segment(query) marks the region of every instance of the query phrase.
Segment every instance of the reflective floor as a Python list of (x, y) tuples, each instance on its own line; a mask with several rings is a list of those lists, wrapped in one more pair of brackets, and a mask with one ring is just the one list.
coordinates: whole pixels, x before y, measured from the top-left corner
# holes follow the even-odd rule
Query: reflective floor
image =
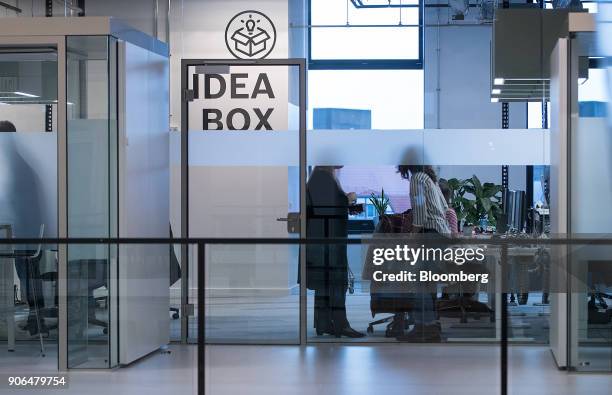
[[(270, 297), (256, 296), (246, 297), (242, 296), (208, 297), (207, 302), (207, 338), (209, 342), (222, 343), (239, 343), (294, 344), (299, 342), (299, 295), (286, 295)], [(548, 344), (549, 328), (549, 305), (541, 305), (542, 293), (531, 293), (526, 304), (509, 306), (510, 320), (510, 339), (524, 343)], [(489, 314), (484, 313), (478, 315), (470, 314), (466, 322), (462, 322), (458, 316), (444, 315), (440, 317), (443, 341), (448, 342), (489, 342), (495, 340), (500, 321), (491, 322)], [(349, 294), (346, 301), (348, 318), (353, 328), (365, 333), (370, 323), (392, 315), (385, 313), (372, 317), (370, 309), (370, 294), (356, 290), (355, 294)], [(373, 332), (363, 339), (359, 342), (395, 342), (395, 338), (385, 338), (386, 323), (373, 326)], [(308, 340), (317, 342), (338, 341), (333, 336), (317, 336), (312, 325), (313, 309), (309, 307), (308, 312)], [(171, 339), (180, 340), (180, 320), (172, 320), (171, 325)], [(196, 334), (197, 319), (190, 320), (190, 333)], [(488, 304), (487, 293), (480, 293), (478, 300)], [(307, 305), (313, 307), (314, 299), (309, 290)], [(341, 341), (349, 341), (345, 337)]]
[[(499, 348), (487, 345), (436, 345), (380, 344), (372, 346), (321, 344), (304, 348), (289, 346), (209, 346), (207, 352), (206, 388), (209, 395), (306, 394), (355, 395), (379, 393), (442, 394), (490, 395), (499, 393)], [(127, 367), (111, 370), (69, 372), (69, 386), (62, 394), (92, 395), (113, 393), (117, 395), (158, 394), (195, 394), (196, 367), (196, 346), (171, 345), (168, 353), (156, 353)], [(608, 394), (612, 384), (612, 374), (569, 374), (556, 368), (547, 347), (533, 346), (515, 346), (510, 349), (510, 362), (509, 377), (511, 394), (543, 394), (560, 395), (581, 394), (598, 395)], [(19, 367), (19, 375), (50, 373), (55, 372), (56, 356), (50, 353), (46, 358), (39, 357), (35, 345), (21, 344), (18, 352), (3, 354), (0, 360), (0, 373), (9, 374)], [(12, 393), (3, 389), (2, 394)], [(16, 389), (14, 393), (24, 393)]]

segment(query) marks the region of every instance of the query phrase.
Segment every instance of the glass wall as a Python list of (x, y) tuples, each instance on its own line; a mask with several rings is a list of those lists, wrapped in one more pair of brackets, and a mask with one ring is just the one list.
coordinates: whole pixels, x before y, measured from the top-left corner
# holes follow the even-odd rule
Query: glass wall
[[(117, 156), (117, 106), (116, 41), (106, 36), (71, 36), (66, 38), (67, 46), (67, 84), (68, 194), (68, 237), (117, 237)], [(68, 248), (68, 354), (69, 368), (108, 368), (116, 364), (116, 353), (111, 350), (110, 336), (115, 333), (112, 306), (113, 291), (110, 278), (116, 278), (116, 248), (109, 246), (74, 246)]]
[[(570, 161), (571, 171), (570, 231), (573, 237), (605, 237), (612, 234), (612, 218), (607, 210), (598, 209), (608, 203), (612, 192), (610, 148), (612, 144), (608, 115), (610, 97), (607, 89), (607, 71), (605, 62), (598, 56), (601, 52), (595, 47), (595, 33), (580, 33), (570, 42), (575, 55), (572, 71), (574, 94), (577, 101), (570, 131), (571, 157)], [(611, 249), (607, 246), (579, 246), (570, 251), (571, 288), (570, 323), (571, 367), (580, 371), (612, 371), (612, 278)]]
[[(57, 145), (58, 58), (56, 46), (2, 46), (0, 50), (0, 238), (27, 238), (56, 237), (58, 228)], [(33, 363), (40, 360), (41, 355), (57, 356), (58, 301), (57, 296), (57, 246), (31, 244), (0, 247), (0, 292), (1, 296), (0, 333), (4, 355), (10, 364)], [(6, 354), (6, 348), (15, 352)]]

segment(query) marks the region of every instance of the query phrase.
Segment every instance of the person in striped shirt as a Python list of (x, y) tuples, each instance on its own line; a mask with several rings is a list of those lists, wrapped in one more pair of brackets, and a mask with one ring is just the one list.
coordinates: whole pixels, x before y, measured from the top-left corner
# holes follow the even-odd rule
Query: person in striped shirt
[[(444, 239), (450, 237), (451, 232), (447, 222), (445, 213), (448, 206), (437, 183), (437, 176), (431, 166), (406, 165), (400, 165), (397, 170), (404, 179), (409, 180), (410, 186), (410, 194), (414, 232), (427, 234), (426, 239), (428, 247), (438, 247), (444, 244)], [(398, 336), (396, 340), (410, 342), (441, 342), (441, 326), (435, 319), (433, 294), (436, 292), (426, 287), (412, 294), (409, 298), (413, 300), (414, 310), (412, 314), (415, 320), (415, 325), (413, 329), (404, 335)]]
[(454, 209), (451, 205), (451, 200), (452, 192), (448, 184), (448, 181), (444, 179), (440, 179), (438, 183), (441, 191), (447, 203), (447, 209), (445, 215), (452, 237), (456, 237), (459, 235), (458, 226), (458, 222), (457, 215)]
[(436, 233), (445, 236), (450, 236), (451, 232), (446, 217), (446, 213), (448, 205), (437, 183), (437, 177), (432, 167), (427, 165), (423, 166), (415, 165), (399, 165), (398, 171), (404, 179), (410, 180), (410, 195), (413, 218), (413, 227), (420, 233)]

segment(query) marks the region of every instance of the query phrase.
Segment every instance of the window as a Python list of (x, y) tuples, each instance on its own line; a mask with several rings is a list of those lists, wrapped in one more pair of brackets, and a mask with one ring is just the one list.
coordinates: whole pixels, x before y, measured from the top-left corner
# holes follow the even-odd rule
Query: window
[(310, 0), (310, 69), (362, 69), (366, 68), (377, 69), (422, 69), (422, 29), (421, 25), (422, 7), (420, 0)]
[(309, 73), (308, 84), (309, 110), (308, 119), (310, 128), (319, 129), (420, 129), (424, 127), (424, 81), (422, 57), (422, 4), (420, 0), (310, 0), (310, 24)]
[(316, 129), (422, 129), (424, 125), (424, 79), (422, 70), (310, 70), (308, 81), (309, 103), (309, 127)]

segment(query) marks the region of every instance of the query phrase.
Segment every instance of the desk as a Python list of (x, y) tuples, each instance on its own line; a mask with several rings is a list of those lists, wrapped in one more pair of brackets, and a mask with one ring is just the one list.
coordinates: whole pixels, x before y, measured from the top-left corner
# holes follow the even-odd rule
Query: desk
[[(6, 317), (8, 351), (15, 351), (15, 315), (14, 292), (14, 265), (12, 261), (15, 258), (12, 251), (9, 246), (9, 251), (0, 251), (0, 306), (0, 310)], [(12, 239), (12, 226), (8, 224), (0, 224), (0, 231), (5, 231), (7, 239)]]

